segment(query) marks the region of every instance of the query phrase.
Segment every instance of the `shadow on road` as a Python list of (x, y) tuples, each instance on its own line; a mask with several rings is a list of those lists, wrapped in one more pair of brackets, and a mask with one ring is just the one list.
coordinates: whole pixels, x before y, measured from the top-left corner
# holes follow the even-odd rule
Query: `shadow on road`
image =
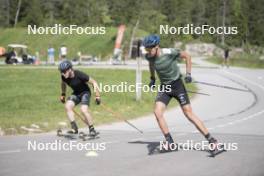
[(172, 152), (189, 151), (197, 151), (204, 152), (208, 153), (207, 157), (212, 157), (211, 154), (210, 150), (208, 149), (198, 149), (194, 147), (183, 147), (182, 145), (178, 145), (178, 149), (176, 150), (170, 150), (168, 151), (160, 150), (160, 142), (141, 141), (134, 141), (132, 142), (127, 142), (130, 144), (145, 144), (147, 148), (148, 152), (148, 155), (152, 155), (168, 153)]

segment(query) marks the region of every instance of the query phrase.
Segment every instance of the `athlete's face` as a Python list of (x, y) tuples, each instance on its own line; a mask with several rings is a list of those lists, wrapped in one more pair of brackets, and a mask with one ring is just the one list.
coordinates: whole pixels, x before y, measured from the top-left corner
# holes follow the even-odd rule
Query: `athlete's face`
[(66, 71), (61, 73), (66, 79), (70, 77), (71, 75), (72, 69), (70, 69), (66, 70)]
[(147, 52), (150, 57), (155, 57), (157, 54), (158, 46), (151, 48), (145, 48)]

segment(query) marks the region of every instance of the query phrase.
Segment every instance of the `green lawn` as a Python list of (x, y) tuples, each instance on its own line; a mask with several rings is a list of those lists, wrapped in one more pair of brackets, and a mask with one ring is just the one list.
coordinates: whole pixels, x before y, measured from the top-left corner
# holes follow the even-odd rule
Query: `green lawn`
[[(251, 55), (245, 55), (243, 56), (238, 56), (230, 58), (230, 66), (235, 66), (249, 68), (264, 68), (264, 60), (261, 60), (255, 56)], [(207, 59), (207, 61), (221, 65), (223, 60), (223, 58), (218, 57), (214, 56)]]
[[(33, 123), (41, 126), (46, 131), (57, 128), (57, 123), (60, 121), (67, 121), (63, 106), (59, 101), (60, 91), (60, 75), (55, 67), (40, 68), (32, 67), (32, 69), (23, 68), (23, 66), (4, 66), (0, 68), (0, 90), (1, 94), (0, 103), (0, 127), (3, 129), (12, 128), (16, 128), (19, 133), (23, 133), (20, 128), (21, 125), (28, 126)], [(108, 106), (128, 119), (135, 118), (145, 114), (151, 113), (153, 108), (153, 103), (156, 93), (143, 93), (143, 99), (139, 102), (135, 101), (135, 93), (116, 93), (102, 93), (102, 101)], [(129, 84), (134, 84), (135, 80), (135, 71), (129, 70), (92, 69), (86, 68), (88, 69), (79, 69), (85, 72), (98, 81), (98, 83), (109, 84), (117, 84), (121, 82), (126, 82)], [(100, 106), (95, 105), (94, 101), (91, 101), (91, 112), (93, 115), (96, 124), (108, 123), (118, 120), (105, 110)], [(143, 72), (143, 82), (148, 84), (149, 78), (149, 72)], [(197, 90), (193, 85), (188, 85), (189, 90)], [(47, 121), (49, 125), (46, 129), (42, 124)], [(172, 102), (171, 106), (176, 106), (176, 101)], [(68, 95), (72, 92), (68, 89)], [(79, 124), (83, 124), (80, 121)]]
[[(79, 51), (85, 55), (93, 55), (99, 57), (103, 59), (112, 55), (114, 47), (115, 39), (117, 32), (117, 28), (111, 27), (106, 27), (106, 33), (103, 35), (85, 35), (87, 34), (80, 35), (74, 34), (76, 35), (39, 35), (27, 34), (27, 28), (0, 28), (0, 46), (7, 48), (7, 45), (12, 43), (25, 44), (28, 46), (29, 53), (34, 56), (37, 50), (40, 54), (40, 59), (45, 62), (47, 58), (47, 50), (50, 44), (55, 48), (55, 57), (58, 61), (59, 49), (62, 44), (66, 45), (68, 49), (68, 56), (71, 60), (76, 57)], [(124, 48), (128, 49), (129, 44), (131, 35), (131, 28), (127, 26), (125, 33), (123, 41)], [(135, 37), (141, 37), (147, 35), (146, 31), (138, 30)]]

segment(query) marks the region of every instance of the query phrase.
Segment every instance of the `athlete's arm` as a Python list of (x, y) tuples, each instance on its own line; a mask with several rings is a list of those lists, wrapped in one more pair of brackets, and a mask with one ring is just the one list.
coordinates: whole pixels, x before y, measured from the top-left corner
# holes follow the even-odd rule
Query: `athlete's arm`
[(61, 81), (61, 94), (64, 94), (65, 96), (66, 92), (66, 87), (67, 87), (65, 82), (63, 81)]
[(149, 64), (150, 76), (151, 74), (150, 79), (149, 87), (151, 87), (152, 88), (155, 84), (155, 79), (156, 81), (155, 76), (155, 71), (153, 62), (149, 62)]
[(151, 78), (155, 79), (155, 71), (153, 62), (149, 62), (149, 68), (151, 79), (153, 79)]
[(88, 83), (92, 85), (94, 90), (95, 94), (96, 97), (100, 97), (100, 94), (99, 87), (96, 81), (90, 77)]
[(191, 74), (191, 70), (192, 66), (191, 56), (186, 52), (182, 51), (181, 53), (180, 51), (180, 56), (184, 61), (185, 59), (186, 67), (186, 74)]
[(60, 101), (63, 103), (65, 103), (66, 91), (66, 87), (67, 87), (65, 82), (63, 81), (61, 81), (61, 92)]
[(185, 59), (186, 65), (186, 74), (185, 79), (184, 77), (186, 83), (191, 83), (192, 81), (191, 72), (192, 64), (190, 55), (185, 52), (181, 52), (180, 55), (180, 59), (181, 57), (184, 61)]

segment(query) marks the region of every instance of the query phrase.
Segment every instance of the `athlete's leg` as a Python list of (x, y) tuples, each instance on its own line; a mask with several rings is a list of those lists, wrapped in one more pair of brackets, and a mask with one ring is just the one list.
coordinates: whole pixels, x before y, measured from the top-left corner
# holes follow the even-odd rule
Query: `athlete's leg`
[(196, 128), (200, 131), (209, 142), (209, 143), (213, 143), (216, 141), (210, 134), (204, 124), (199, 118), (192, 110), (192, 107), (191, 107), (189, 98), (187, 92), (183, 83), (182, 80), (178, 80), (176, 83), (175, 88), (176, 86), (175, 93), (175, 97), (181, 106), (182, 110), (184, 114), (188, 119), (188, 120), (194, 124)]
[(88, 92), (84, 94), (83, 94), (81, 98), (81, 107), (80, 107), (82, 115), (86, 118), (85, 119), (86, 123), (89, 128), (89, 131), (90, 135), (95, 136), (100, 133), (95, 131), (95, 128), (94, 128), (91, 114), (89, 112), (90, 96), (90, 93)]
[(169, 143), (174, 143), (174, 141), (169, 131), (168, 126), (165, 120), (164, 115), (165, 110), (167, 105), (165, 103), (160, 101), (156, 101), (154, 111), (155, 116), (159, 126), (164, 136), (166, 141)]
[(162, 102), (159, 101), (155, 103), (154, 113), (159, 126), (161, 130), (164, 135), (169, 133), (169, 130), (166, 122), (164, 118), (164, 114), (166, 107), (166, 105)]
[(226, 64), (229, 69), (230, 61), (229, 63), (229, 58), (226, 59)]
[(78, 129), (77, 125), (75, 121), (73, 109), (75, 105), (75, 103), (71, 100), (67, 100), (66, 105), (65, 103), (65, 108), (67, 115), (68, 118), (71, 124), (71, 128), (75, 131), (72, 132), (77, 133), (78, 133)]
[(67, 116), (70, 121), (71, 122), (75, 120), (74, 115), (73, 109), (75, 105), (75, 103), (71, 100), (67, 100), (65, 106), (65, 111), (66, 109)]
[(222, 61), (222, 67), (226, 66), (225, 65), (225, 58), (223, 58)]
[(170, 143), (174, 143), (174, 142), (169, 132), (169, 130), (166, 122), (164, 118), (164, 114), (166, 107), (169, 103), (171, 99), (171, 95), (170, 97), (166, 92), (158, 92), (155, 102), (154, 113), (159, 126), (167, 142), (168, 141)]
[(190, 104), (186, 104), (188, 105), (185, 105), (181, 107), (185, 116), (187, 117), (189, 121), (193, 123), (198, 130), (204, 135), (208, 134), (208, 131), (204, 124), (194, 112), (193, 112)]
[(199, 118), (192, 110), (192, 108), (190, 102), (189, 97), (186, 90), (185, 86), (180, 78), (176, 83), (175, 81), (175, 92), (174, 96), (177, 100), (181, 106), (181, 108), (184, 114), (188, 119), (189, 121), (193, 123), (198, 130), (205, 136), (209, 134), (207, 129), (204, 125), (203, 123)]
[(188, 119), (188, 120), (192, 122), (195, 126), (204, 136), (208, 141), (211, 146), (212, 144), (212, 151), (216, 150), (217, 142), (217, 140), (212, 136), (211, 135), (208, 131), (208, 130), (205, 126), (203, 122), (199, 119), (200, 118), (193, 113), (193, 112), (190, 104), (188, 104), (183, 106), (182, 105), (182, 109), (185, 115)]
[(83, 115), (85, 118), (86, 123), (89, 129), (89, 132), (91, 136), (95, 136), (99, 134), (95, 129), (93, 125), (92, 117), (90, 113), (89, 112), (89, 106), (86, 104), (81, 104), (81, 111)]
[(93, 124), (92, 119), (91, 113), (90, 115), (88, 108), (89, 109), (88, 105), (84, 104), (81, 104), (80, 111), (81, 109), (81, 112), (85, 118), (85, 120), (88, 126), (92, 125)]

